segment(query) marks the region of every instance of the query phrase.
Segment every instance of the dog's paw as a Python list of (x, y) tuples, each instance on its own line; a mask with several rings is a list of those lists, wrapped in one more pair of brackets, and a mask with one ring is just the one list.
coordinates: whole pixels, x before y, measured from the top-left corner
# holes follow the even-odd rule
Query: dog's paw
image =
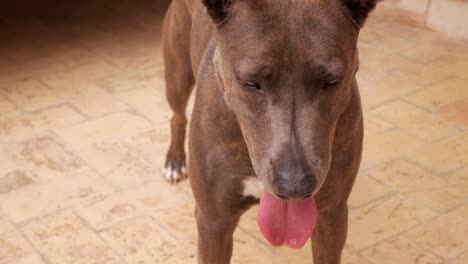
[(175, 161), (168, 160), (162, 172), (163, 174), (164, 179), (168, 182), (172, 184), (175, 184), (187, 178), (187, 171), (186, 167), (185, 162)]

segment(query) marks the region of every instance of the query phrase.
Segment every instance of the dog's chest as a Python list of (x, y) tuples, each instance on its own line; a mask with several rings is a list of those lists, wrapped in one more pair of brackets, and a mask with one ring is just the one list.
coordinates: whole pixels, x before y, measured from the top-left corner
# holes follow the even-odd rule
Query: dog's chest
[(243, 192), (243, 196), (246, 197), (250, 196), (255, 198), (260, 199), (261, 196), (264, 190), (264, 188), (262, 184), (257, 178), (253, 177), (249, 177), (243, 181), (243, 188), (244, 186)]

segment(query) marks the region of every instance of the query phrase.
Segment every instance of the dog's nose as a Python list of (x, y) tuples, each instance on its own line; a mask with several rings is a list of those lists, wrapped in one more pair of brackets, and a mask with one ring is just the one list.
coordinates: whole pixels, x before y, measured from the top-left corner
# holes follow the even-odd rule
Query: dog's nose
[(286, 181), (280, 181), (276, 183), (274, 188), (276, 195), (280, 198), (284, 200), (292, 199), (297, 200), (307, 199), (311, 197), (315, 187), (315, 179), (312, 175), (309, 179), (302, 181), (298, 182)]

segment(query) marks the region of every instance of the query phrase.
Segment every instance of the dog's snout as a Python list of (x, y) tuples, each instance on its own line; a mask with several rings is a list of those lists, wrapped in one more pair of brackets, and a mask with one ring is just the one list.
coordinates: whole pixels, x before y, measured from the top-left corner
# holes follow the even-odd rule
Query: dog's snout
[(276, 182), (274, 187), (276, 195), (280, 198), (285, 200), (290, 199), (296, 200), (307, 199), (311, 197), (313, 192), (314, 192), (315, 186), (316, 181), (314, 176), (310, 175), (310, 176), (300, 181), (282, 180)]

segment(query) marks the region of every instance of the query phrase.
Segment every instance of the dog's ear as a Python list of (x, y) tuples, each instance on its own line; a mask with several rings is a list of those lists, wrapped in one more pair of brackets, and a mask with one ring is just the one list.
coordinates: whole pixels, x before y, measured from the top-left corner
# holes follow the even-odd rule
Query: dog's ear
[(359, 26), (363, 26), (363, 25), (369, 14), (375, 7), (377, 3), (382, 0), (340, 0), (349, 10), (350, 14), (353, 19)]
[(207, 12), (210, 16), (216, 25), (217, 24), (221, 24), (226, 21), (227, 18), (232, 10), (233, 2), (236, 0), (202, 0), (202, 3), (206, 6), (207, 10)]

